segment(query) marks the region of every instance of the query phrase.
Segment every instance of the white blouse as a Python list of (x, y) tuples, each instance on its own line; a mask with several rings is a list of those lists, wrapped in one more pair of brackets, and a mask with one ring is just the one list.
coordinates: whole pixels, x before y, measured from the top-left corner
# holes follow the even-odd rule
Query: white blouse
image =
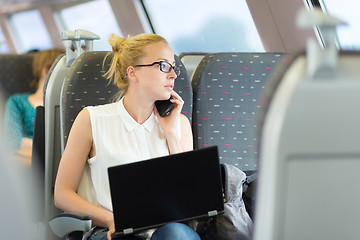
[[(92, 182), (94, 187), (97, 200), (101, 206), (108, 210), (112, 211), (112, 207), (108, 177), (107, 168), (111, 166), (119, 165), (148, 159), (162, 156), (169, 155), (169, 151), (167, 145), (166, 140), (157, 118), (154, 113), (142, 124), (137, 123), (129, 114), (124, 107), (122, 98), (119, 102), (92, 107), (85, 107), (89, 111), (93, 138), (96, 151), (96, 156), (88, 160), (90, 168)], [(178, 127), (178, 132), (180, 137), (180, 121)]]

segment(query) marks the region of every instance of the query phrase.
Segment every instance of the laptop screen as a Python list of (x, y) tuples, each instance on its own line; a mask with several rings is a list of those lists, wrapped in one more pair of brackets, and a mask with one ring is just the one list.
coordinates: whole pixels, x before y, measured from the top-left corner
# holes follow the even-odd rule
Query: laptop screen
[(119, 232), (129, 229), (132, 231), (142, 230), (162, 225), (169, 222), (179, 222), (205, 216), (214, 211), (221, 212), (224, 210), (221, 185), (220, 167), (217, 147), (209, 147), (203, 149), (186, 152), (134, 163), (111, 167), (108, 169), (112, 201), (116, 231)]

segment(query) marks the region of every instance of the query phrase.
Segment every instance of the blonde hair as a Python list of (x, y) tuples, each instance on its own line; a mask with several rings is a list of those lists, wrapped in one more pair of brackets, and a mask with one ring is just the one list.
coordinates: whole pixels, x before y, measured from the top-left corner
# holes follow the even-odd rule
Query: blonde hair
[(53, 49), (49, 50), (45, 50), (35, 53), (32, 64), (33, 75), (34, 79), (33, 80), (30, 84), (30, 87), (36, 90), (38, 86), (39, 81), (41, 77), (42, 71), (45, 68), (47, 72), (48, 72), (53, 63), (59, 55), (60, 55), (66, 52), (62, 49)]
[(108, 53), (104, 60), (104, 62), (109, 55), (113, 53), (113, 58), (110, 64), (110, 69), (103, 75), (111, 81), (113, 81), (119, 87), (120, 91), (120, 96), (123, 96), (126, 92), (128, 88), (129, 84), (127, 78), (126, 72), (128, 67), (138, 64), (138, 60), (145, 55), (145, 47), (152, 43), (162, 42), (167, 43), (165, 39), (159, 35), (143, 33), (133, 37), (123, 38), (113, 34), (110, 36), (108, 41), (111, 46), (113, 51)]

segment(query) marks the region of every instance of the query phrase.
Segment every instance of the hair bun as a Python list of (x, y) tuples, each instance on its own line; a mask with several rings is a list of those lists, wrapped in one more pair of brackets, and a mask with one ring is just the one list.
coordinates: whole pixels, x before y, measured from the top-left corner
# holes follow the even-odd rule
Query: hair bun
[(120, 37), (113, 33), (109, 38), (108, 41), (111, 46), (112, 46), (112, 50), (115, 52), (119, 52), (120, 51), (126, 46), (127, 40), (128, 39)]

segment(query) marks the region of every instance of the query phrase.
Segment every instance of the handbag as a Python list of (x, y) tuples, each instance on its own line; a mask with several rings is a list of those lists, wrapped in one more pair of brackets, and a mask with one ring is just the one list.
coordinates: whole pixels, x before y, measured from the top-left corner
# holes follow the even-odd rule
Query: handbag
[(196, 229), (202, 240), (229, 240), (233, 239), (240, 240), (250, 240), (251, 238), (253, 226), (253, 222), (246, 209), (242, 198), (243, 188), (243, 184), (246, 179), (246, 174), (235, 166), (227, 164), (221, 164), (223, 182), (224, 200), (224, 214), (215, 216), (208, 219), (207, 221), (198, 223)]

